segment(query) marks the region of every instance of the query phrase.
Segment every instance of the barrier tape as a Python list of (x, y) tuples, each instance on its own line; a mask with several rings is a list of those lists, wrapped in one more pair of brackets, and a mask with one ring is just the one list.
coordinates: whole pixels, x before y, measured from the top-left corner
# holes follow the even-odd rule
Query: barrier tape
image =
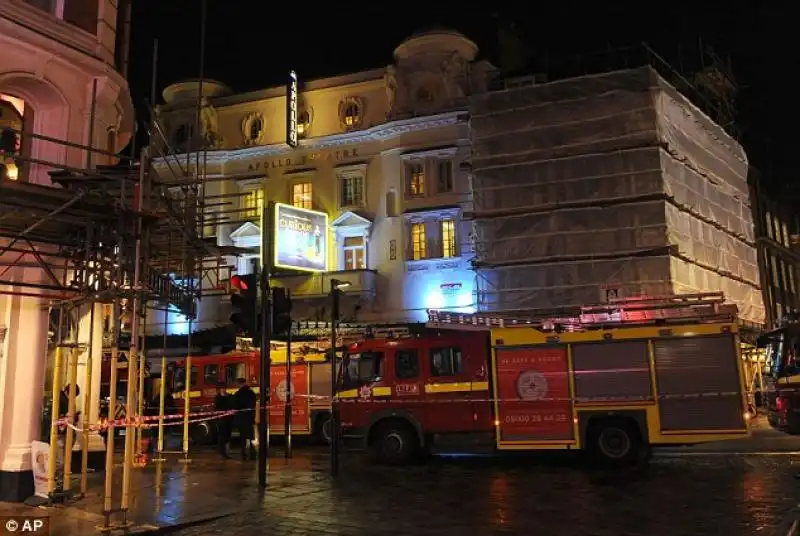
[[(431, 398), (431, 394), (411, 394), (387, 396), (378, 396), (368, 395), (355, 398), (334, 398), (338, 403), (351, 404), (367, 403), (388, 404), (408, 404), (412, 405), (431, 404), (476, 403), (532, 403), (565, 402), (590, 404), (595, 403), (645, 403), (663, 400), (680, 400), (705, 399), (736, 396), (742, 396), (739, 391), (665, 395), (638, 397), (548, 397), (531, 400), (512, 398), (483, 397), (479, 398)], [(139, 416), (137, 417), (108, 420), (104, 419), (97, 423), (89, 426), (89, 431), (105, 431), (112, 427), (154, 428), (159, 425), (159, 416)], [(254, 411), (254, 409), (245, 409), (241, 410), (228, 410), (206, 411), (189, 413), (189, 424), (195, 424), (232, 416), (241, 412)], [(184, 414), (169, 414), (163, 416), (163, 426), (176, 426), (184, 424)], [(295, 394), (293, 398), (329, 401), (333, 398), (329, 395)], [(69, 423), (65, 417), (55, 423), (62, 430), (67, 426), (78, 432), (83, 432), (83, 429)]]

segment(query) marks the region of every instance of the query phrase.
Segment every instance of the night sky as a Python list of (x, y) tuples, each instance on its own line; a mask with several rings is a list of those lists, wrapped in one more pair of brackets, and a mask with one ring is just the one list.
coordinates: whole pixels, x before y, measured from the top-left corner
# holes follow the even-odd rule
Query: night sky
[[(296, 70), (301, 80), (346, 73), (390, 64), (394, 47), (414, 32), (433, 27), (448, 27), (462, 32), (478, 44), (482, 56), (499, 63), (498, 27), (512, 27), (527, 51), (526, 73), (595, 71), (607, 61), (610, 70), (644, 57), (638, 43), (646, 42), (678, 71), (690, 74), (701, 65), (700, 47), (710, 47), (722, 61), (730, 60), (739, 90), (735, 103), (737, 125), (751, 161), (776, 186), (795, 183), (795, 142), (793, 131), (798, 122), (796, 71), (799, 64), (796, 54), (794, 16), (787, 7), (769, 8), (767, 2), (741, 1), (719, 9), (702, 3), (626, 2), (456, 2), (429, 0), (425, 2), (270, 2), (263, 0), (208, 0), (205, 76), (224, 82), (238, 92), (283, 84), (290, 68)], [(158, 90), (175, 81), (199, 76), (200, 0), (134, 0), (130, 81), (136, 108), (150, 98), (153, 38), (159, 39)]]

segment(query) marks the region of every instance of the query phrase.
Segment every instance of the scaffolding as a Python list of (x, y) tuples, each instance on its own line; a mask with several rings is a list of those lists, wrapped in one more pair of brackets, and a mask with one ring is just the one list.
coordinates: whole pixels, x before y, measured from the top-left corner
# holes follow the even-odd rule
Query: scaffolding
[[(57, 420), (65, 413), (68, 422), (75, 416), (75, 390), (78, 353), (88, 349), (80, 344), (77, 329), (81, 315), (91, 314), (89, 341), (93, 340), (95, 304), (106, 304), (111, 311), (110, 336), (104, 333), (111, 374), (108, 416), (110, 421), (106, 457), (106, 522), (102, 530), (120, 527), (109, 522), (113, 512), (127, 513), (134, 452), (141, 453), (141, 431), (133, 425), (143, 413), (146, 354), (144, 330), (148, 313), (154, 310), (184, 314), (189, 323), (187, 348), (191, 349), (192, 323), (197, 320), (198, 304), (205, 296), (223, 293), (234, 266), (228, 261), (249, 250), (217, 245), (215, 238), (203, 235), (210, 227), (231, 219), (218, 208), (234, 203), (224, 195), (207, 196), (206, 152), (210, 143), (201, 136), (194, 136), (178, 158), (151, 106), (148, 145), (137, 154), (134, 142), (129, 156), (21, 130), (14, 133), (26, 144), (51, 144), (83, 152), (82, 167), (29, 157), (25, 150), (4, 155), (24, 169), (31, 164), (49, 168), (53, 187), (2, 178), (0, 187), (0, 294), (40, 299), (42, 307), (61, 312), (51, 343), (55, 353), (52, 387), (50, 501), (64, 500), (69, 494), (69, 472), (60, 484), (55, 477)], [(121, 507), (112, 509), (110, 482), (114, 455), (114, 415), (119, 415), (117, 398), (123, 398), (126, 430)], [(88, 126), (89, 140), (94, 137), (97, 84), (95, 80)], [(127, 368), (128, 379), (126, 393), (116, 393), (118, 369)], [(198, 88), (195, 132), (201, 132), (202, 70)], [(69, 408), (59, 408), (59, 395), (65, 378), (69, 383)], [(188, 462), (188, 395), (184, 418), (183, 459)], [(7, 276), (14, 268), (24, 268), (24, 278)], [(166, 163), (166, 170), (154, 171), (154, 158)], [(156, 44), (151, 101), (155, 101)], [(87, 422), (89, 411), (84, 411), (84, 430), (99, 424)], [(85, 474), (81, 476), (81, 494), (86, 492)], [(67, 427), (67, 443), (73, 440), (72, 428)], [(90, 368), (87, 364), (87, 385), (91, 385)], [(64, 454), (71, 458), (71, 443)], [(117, 162), (97, 165), (98, 161)]]
[(472, 147), (472, 181), (474, 200), (472, 244), (476, 255), (479, 311), (508, 312), (575, 306), (611, 297), (676, 294), (721, 291), (738, 307), (743, 320), (763, 324), (764, 313), (747, 179), (748, 159), (737, 142), (650, 66), (574, 77), (552, 82), (515, 85), (473, 98), (470, 111)]

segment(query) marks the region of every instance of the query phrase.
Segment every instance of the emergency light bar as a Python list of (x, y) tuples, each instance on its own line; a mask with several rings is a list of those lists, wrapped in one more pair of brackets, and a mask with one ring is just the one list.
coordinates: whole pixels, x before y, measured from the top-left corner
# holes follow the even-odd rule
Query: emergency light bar
[(724, 303), (724, 295), (720, 292), (709, 293), (674, 295), (659, 297), (642, 297), (613, 300), (605, 304), (579, 307), (575, 315), (567, 315), (559, 317), (513, 317), (506, 315), (452, 313), (444, 311), (428, 310), (429, 320), (426, 327), (468, 330), (484, 330), (496, 328), (519, 327), (533, 327), (547, 331), (577, 331), (605, 326), (622, 326), (680, 322), (689, 323), (694, 322), (735, 321), (738, 313), (736, 305)]

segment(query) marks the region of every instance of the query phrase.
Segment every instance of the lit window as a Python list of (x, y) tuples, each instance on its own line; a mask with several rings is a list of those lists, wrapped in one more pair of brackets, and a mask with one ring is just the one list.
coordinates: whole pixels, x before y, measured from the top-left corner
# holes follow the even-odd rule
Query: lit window
[(340, 207), (357, 206), (362, 206), (364, 203), (364, 182), (363, 177), (359, 176), (350, 176), (340, 178), (341, 190)]
[(292, 205), (299, 208), (312, 209), (312, 194), (313, 188), (312, 183), (301, 183), (293, 185), (292, 198)]
[(427, 258), (427, 245), (426, 241), (425, 224), (422, 222), (411, 224), (412, 260), (419, 260)]
[(264, 204), (264, 193), (262, 189), (249, 191), (242, 199), (243, 209), (245, 209), (244, 213), (244, 217), (250, 219), (255, 219), (259, 218)]
[(311, 122), (311, 113), (307, 110), (303, 110), (299, 112), (297, 122), (297, 132), (299, 137), (305, 137), (308, 133)]
[(441, 223), (442, 247), (442, 257), (446, 258), (455, 257), (456, 255), (456, 248), (455, 225), (453, 220), (443, 220)]
[(423, 163), (420, 162), (409, 165), (408, 172), (408, 194), (412, 197), (424, 196), (425, 192), (425, 172)]
[(344, 240), (343, 251), (344, 249), (344, 270), (357, 270), (366, 269), (366, 244), (363, 237), (346, 237)]
[(438, 168), (437, 185), (437, 193), (447, 193), (453, 191), (453, 183), (452, 162), (449, 160), (444, 160), (439, 162)]
[(358, 125), (361, 121), (361, 112), (359, 104), (356, 102), (351, 101), (346, 103), (343, 110), (342, 115), (342, 121), (346, 127), (353, 127)]

